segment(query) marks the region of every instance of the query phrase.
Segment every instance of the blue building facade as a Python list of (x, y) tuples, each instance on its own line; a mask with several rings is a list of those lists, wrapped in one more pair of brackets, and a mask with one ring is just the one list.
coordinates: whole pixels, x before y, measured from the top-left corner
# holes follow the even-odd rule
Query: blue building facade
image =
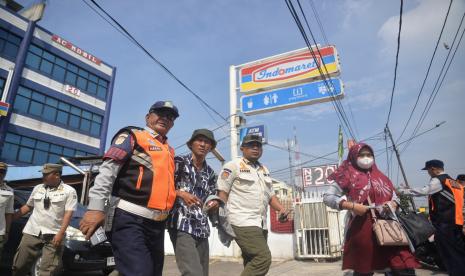
[(9, 104), (8, 114), (0, 117), (0, 160), (15, 165), (40, 165), (47, 162), (57, 162), (61, 156), (69, 157), (95, 155), (100, 155), (104, 153), (116, 69), (56, 34), (50, 32), (4, 7), (0, 7), (0, 101)]

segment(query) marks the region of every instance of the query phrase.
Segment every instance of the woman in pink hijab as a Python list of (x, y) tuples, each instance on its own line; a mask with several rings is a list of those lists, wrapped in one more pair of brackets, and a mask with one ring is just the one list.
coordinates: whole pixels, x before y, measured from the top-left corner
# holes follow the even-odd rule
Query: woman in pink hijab
[[(384, 206), (388, 204), (396, 210), (398, 204), (398, 200), (391, 182), (377, 167), (374, 161), (373, 151), (371, 147), (360, 142), (350, 148), (348, 157), (334, 173), (327, 178), (335, 181), (324, 195), (324, 203), (332, 208), (340, 210), (349, 210), (349, 216), (346, 229), (342, 270), (350, 269), (354, 271), (354, 276), (372, 276), (374, 271), (385, 271), (390, 268), (392, 275), (415, 275), (415, 269), (419, 265), (407, 246), (378, 246), (372, 227), (373, 220), (368, 205), (368, 196), (374, 206)], [(381, 217), (384, 213), (382, 208), (378, 208)]]

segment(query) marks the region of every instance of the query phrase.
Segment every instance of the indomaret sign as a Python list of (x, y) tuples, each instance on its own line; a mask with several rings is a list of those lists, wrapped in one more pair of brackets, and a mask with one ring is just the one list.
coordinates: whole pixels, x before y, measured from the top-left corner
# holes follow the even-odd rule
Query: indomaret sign
[(52, 40), (64, 47), (83, 57), (88, 60), (98, 65), (102, 64), (101, 63), (101, 60), (87, 52), (80, 48), (74, 45), (70, 42), (62, 38), (57, 35), (52, 35)]
[(330, 76), (337, 76), (340, 70), (338, 58), (335, 46), (327, 46), (323, 47), (319, 47), (319, 52), (316, 48), (314, 49), (315, 59), (308, 48), (301, 49), (273, 57), (263, 59), (249, 63), (240, 69), (240, 92), (253, 92), (273, 89), (281, 87), (285, 87), (300, 83), (308, 82), (312, 79), (316, 79), (320, 77), (318, 66), (322, 69), (324, 73)]

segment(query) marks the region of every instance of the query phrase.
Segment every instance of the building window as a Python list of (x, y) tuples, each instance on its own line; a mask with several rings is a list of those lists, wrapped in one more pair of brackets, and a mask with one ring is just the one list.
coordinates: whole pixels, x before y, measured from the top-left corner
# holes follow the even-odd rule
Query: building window
[(17, 55), (20, 43), (21, 43), (21, 37), (18, 36), (2, 28), (0, 28), (0, 56), (12, 59), (15, 59)]
[(71, 105), (22, 86), (20, 86), (14, 103), (13, 109), (16, 113), (33, 115), (39, 117), (47, 122), (56, 123), (60, 124), (67, 128), (71, 128), (83, 133), (96, 137), (100, 137), (103, 116), (99, 115), (76, 106)]
[(3, 149), (1, 155), (2, 159), (9, 161), (16, 161), (36, 165), (41, 165), (48, 162), (52, 163), (56, 163), (61, 156), (70, 157), (92, 155), (91, 153), (75, 150), (74, 148), (70, 148), (39, 140), (32, 138), (11, 133), (7, 133)]
[(2, 98), (3, 94), (3, 92), (5, 84), (5, 79), (0, 78), (0, 99)]
[(91, 95), (104, 100), (106, 99), (108, 87), (108, 81), (97, 76), (84, 69), (80, 68), (72, 63), (68, 62), (53, 54), (35, 45), (31, 44), (26, 58), (26, 65), (31, 68), (37, 70), (55, 80), (62, 83), (65, 83), (78, 88), (84, 92)]

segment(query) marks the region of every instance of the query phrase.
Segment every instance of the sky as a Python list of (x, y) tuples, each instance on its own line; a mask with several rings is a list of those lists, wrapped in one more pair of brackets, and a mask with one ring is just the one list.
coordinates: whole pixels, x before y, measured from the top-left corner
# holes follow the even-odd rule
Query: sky
[[(158, 59), (186, 84), (224, 117), (229, 117), (229, 67), (305, 47), (305, 43), (284, 1), (275, 0), (235, 1), (218, 0), (140, 1), (96, 0)], [(187, 153), (186, 143), (195, 128), (216, 128), (225, 122), (217, 116), (208, 114), (198, 101), (143, 53), (81, 1), (61, 0), (49, 0), (44, 16), (39, 25), (68, 40), (117, 68), (107, 141), (107, 149), (114, 132), (127, 125), (143, 126), (145, 114), (152, 103), (159, 100), (172, 100), (181, 112), (169, 134), (170, 144), (177, 148), (177, 153)], [(341, 78), (345, 87), (345, 97), (341, 101), (359, 140), (382, 132), (386, 123), (393, 82), (399, 15), (400, 1), (335, 0), (331, 1), (314, 1), (329, 43), (336, 46), (341, 62)], [(447, 172), (454, 177), (459, 173), (465, 173), (464, 119), (465, 115), (465, 46), (462, 42), (436, 99), (421, 129), (426, 130), (443, 121), (447, 122), (438, 128), (415, 139), (400, 155), (411, 186), (422, 186), (430, 179), (425, 172), (420, 170), (426, 160), (436, 158), (445, 161)], [(405, 1), (396, 84), (390, 121), (390, 127), (395, 140), (399, 137), (417, 97), (447, 11), (448, 1)], [(337, 150), (338, 119), (331, 102), (246, 117), (248, 126), (263, 124), (267, 127), (268, 140), (275, 145), (286, 147), (286, 139), (294, 137), (294, 127), (300, 152), (317, 156)], [(442, 43), (451, 44), (465, 9), (465, 0), (453, 1), (447, 23), (418, 106), (403, 140), (409, 137), (430, 94), (448, 51)], [(272, 172), (289, 167), (288, 152), (265, 145), (262, 161)], [(304, 0), (302, 5), (318, 43), (325, 44), (309, 2)], [(226, 138), (218, 144), (218, 149), (228, 160), (230, 156), (230, 139)], [(402, 182), (394, 159), (389, 174), (395, 185)], [(376, 156), (377, 165), (387, 174), (386, 154)], [(229, 135), (229, 124), (214, 132), (218, 140)], [(368, 141), (376, 150), (385, 148), (384, 138)], [(282, 181), (289, 181), (289, 170), (272, 175)], [(221, 163), (209, 157), (210, 165), (218, 171)], [(318, 165), (335, 162), (329, 160), (318, 160), (307, 165)], [(300, 161), (304, 162), (312, 158), (301, 154)], [(34, 1), (18, 1), (26, 5)], [(12, 172), (12, 177), (18, 177), (19, 173)], [(335, 153), (330, 159), (338, 159)]]

